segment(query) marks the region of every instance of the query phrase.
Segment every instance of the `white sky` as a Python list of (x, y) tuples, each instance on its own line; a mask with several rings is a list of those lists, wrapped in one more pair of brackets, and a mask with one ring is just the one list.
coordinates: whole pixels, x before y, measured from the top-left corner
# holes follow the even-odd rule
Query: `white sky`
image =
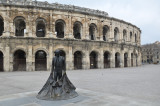
[(142, 30), (141, 39), (141, 43), (144, 44), (148, 43), (152, 43), (156, 41), (160, 41), (160, 0), (36, 0), (39, 1), (47, 1), (50, 3), (55, 3), (55, 2), (63, 4), (69, 4), (78, 6), (83, 7), (91, 8), (92, 9), (96, 9), (108, 12), (110, 17), (114, 17), (131, 23), (135, 25), (141, 29)]

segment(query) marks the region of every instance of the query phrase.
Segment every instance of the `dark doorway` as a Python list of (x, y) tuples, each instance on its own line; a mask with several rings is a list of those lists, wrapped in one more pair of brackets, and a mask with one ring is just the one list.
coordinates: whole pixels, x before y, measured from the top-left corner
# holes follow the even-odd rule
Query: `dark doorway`
[(90, 40), (95, 40), (96, 29), (96, 25), (92, 23), (89, 27), (89, 30)]
[(0, 15), (0, 36), (4, 35), (3, 34), (4, 28), (4, 22), (2, 17)]
[(120, 55), (121, 54), (117, 53), (115, 55), (115, 66), (116, 68), (120, 67)]
[(13, 68), (13, 71), (26, 71), (26, 53), (25, 52), (21, 50), (17, 50), (14, 54)]
[(40, 50), (36, 52), (35, 57), (35, 71), (47, 71), (47, 56), (46, 52), (42, 51), (44, 50)]
[(77, 39), (81, 39), (81, 34), (82, 24), (79, 22), (75, 22), (74, 25), (73, 30), (74, 38)]
[(124, 67), (128, 67), (128, 54), (126, 52), (124, 55)]
[(104, 68), (110, 68), (110, 53), (109, 52), (105, 52), (104, 55)]
[(3, 66), (3, 54), (0, 50), (0, 72), (3, 72), (4, 71)]
[(44, 19), (37, 19), (36, 33), (36, 36), (39, 37), (45, 37), (46, 30), (45, 29), (45, 23)]
[(133, 53), (131, 53), (131, 65), (133, 68)]
[(108, 26), (104, 25), (106, 26), (103, 26), (103, 40), (106, 41), (108, 40), (108, 35), (107, 34), (109, 29)]
[(64, 38), (64, 34), (65, 22), (62, 20), (57, 20), (55, 26), (56, 34), (57, 38)]
[(80, 51), (76, 51), (74, 54), (74, 69), (82, 69), (82, 53)]
[(26, 27), (26, 24), (23, 17), (17, 17), (17, 19), (16, 17), (14, 21), (15, 25), (15, 36), (22, 36), (20, 37), (24, 36), (25, 31)]
[(90, 55), (90, 69), (96, 69), (98, 65), (97, 66), (97, 61), (98, 57), (96, 53), (97, 52), (91, 52)]

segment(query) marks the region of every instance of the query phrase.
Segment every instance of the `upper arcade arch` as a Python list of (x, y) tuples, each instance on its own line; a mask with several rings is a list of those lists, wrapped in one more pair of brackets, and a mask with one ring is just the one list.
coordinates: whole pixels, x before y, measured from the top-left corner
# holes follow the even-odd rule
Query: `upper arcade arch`
[(4, 28), (4, 21), (2, 17), (0, 15), (0, 36), (4, 35), (3, 34)]
[(127, 40), (127, 32), (125, 28), (123, 31), (123, 39), (125, 43)]
[(90, 40), (96, 40), (97, 27), (96, 24), (92, 23), (91, 23), (89, 27), (89, 36)]
[(108, 41), (109, 36), (108, 32), (109, 34), (109, 27), (106, 25), (104, 25), (103, 28), (103, 39), (104, 41)]
[(64, 20), (60, 19), (58, 19), (55, 23), (55, 29), (56, 33), (55, 31), (57, 38), (64, 38), (65, 34), (65, 30), (66, 24)]
[(45, 37), (46, 33), (46, 20), (42, 18), (38, 18), (36, 21), (36, 36), (39, 37)]
[(14, 20), (15, 30), (15, 36), (19, 37), (23, 37), (25, 33), (26, 27), (26, 25), (25, 18), (21, 16), (17, 16), (17, 18), (16, 16)]
[(78, 21), (77, 20), (74, 24), (73, 29), (73, 34), (75, 39), (81, 39), (82, 37), (82, 23)]
[(119, 39), (119, 30), (116, 26), (114, 29), (114, 41), (118, 41)]

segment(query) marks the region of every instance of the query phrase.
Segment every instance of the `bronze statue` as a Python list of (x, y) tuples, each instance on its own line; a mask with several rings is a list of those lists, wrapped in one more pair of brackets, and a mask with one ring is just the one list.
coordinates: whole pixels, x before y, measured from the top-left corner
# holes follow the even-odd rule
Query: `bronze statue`
[(37, 96), (38, 99), (49, 100), (59, 100), (70, 99), (78, 96), (77, 92), (74, 90), (76, 89), (74, 85), (71, 83), (66, 74), (66, 70), (65, 61), (64, 57), (60, 56), (60, 52), (61, 51), (57, 50), (53, 53), (55, 53), (55, 56), (52, 61), (52, 69), (49, 77), (46, 83), (40, 91)]

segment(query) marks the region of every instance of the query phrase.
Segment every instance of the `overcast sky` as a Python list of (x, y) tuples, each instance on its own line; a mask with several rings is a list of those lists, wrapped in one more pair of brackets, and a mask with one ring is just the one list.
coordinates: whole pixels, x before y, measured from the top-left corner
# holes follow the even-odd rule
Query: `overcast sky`
[(160, 41), (160, 0), (37, 0), (40, 1), (47, 1), (50, 3), (55, 3), (55, 2), (63, 4), (69, 4), (78, 6), (85, 7), (93, 9), (96, 9), (108, 12), (109, 16), (124, 20), (133, 24), (140, 28), (142, 30), (141, 39), (141, 43), (144, 44), (148, 43), (152, 43), (156, 41)]

